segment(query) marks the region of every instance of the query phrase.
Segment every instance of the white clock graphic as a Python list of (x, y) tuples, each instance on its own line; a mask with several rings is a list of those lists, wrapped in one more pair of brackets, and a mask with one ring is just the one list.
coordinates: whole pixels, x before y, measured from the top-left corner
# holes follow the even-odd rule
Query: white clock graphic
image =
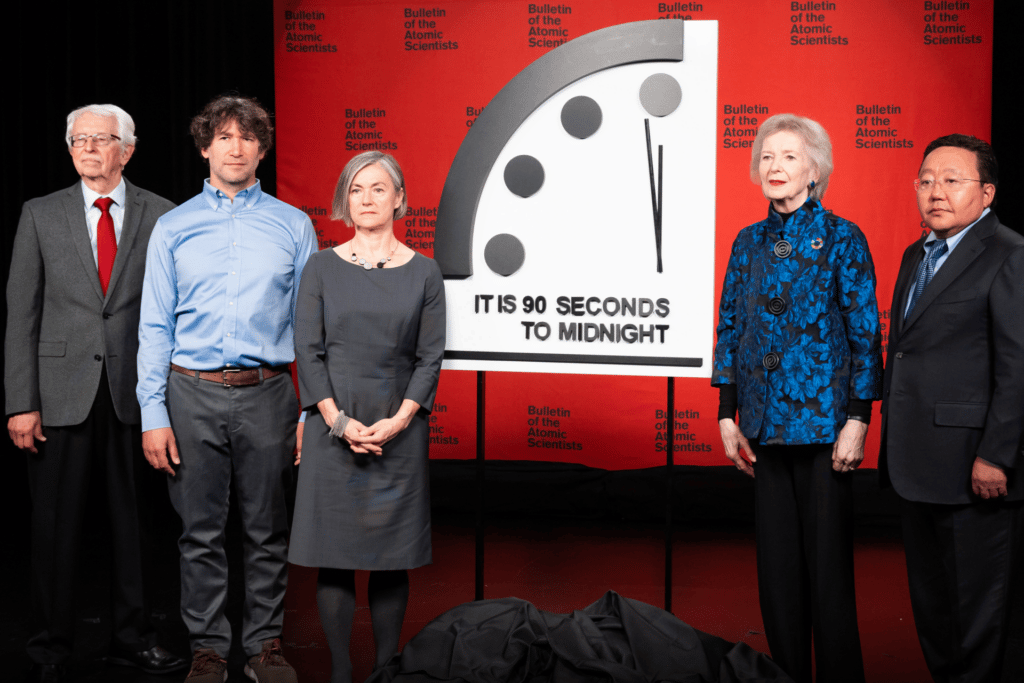
[(539, 372), (709, 377), (714, 315), (715, 182), (717, 66), (717, 21), (654, 20), (618, 25), (587, 34), (554, 49), (525, 68), (492, 99), (467, 134), (450, 169), (438, 210), (434, 255), (445, 276), (449, 324), (445, 367), (453, 369), (494, 369)]

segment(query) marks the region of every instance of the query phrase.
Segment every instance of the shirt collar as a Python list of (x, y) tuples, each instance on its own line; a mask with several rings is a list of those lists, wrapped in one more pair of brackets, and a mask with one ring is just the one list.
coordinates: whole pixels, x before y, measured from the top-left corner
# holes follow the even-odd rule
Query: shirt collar
[[(984, 217), (991, 212), (990, 207), (986, 207), (981, 215), (975, 221), (959, 232), (951, 237), (945, 239), (948, 249), (947, 253), (952, 252), (962, 238)], [(934, 232), (930, 232), (924, 243), (923, 248), (927, 249), (927, 245), (939, 239)]]
[(126, 195), (126, 187), (124, 178), (122, 176), (117, 186), (109, 194), (103, 195), (89, 188), (83, 180), (81, 183), (86, 211), (92, 208), (97, 199), (105, 196), (111, 198), (117, 206), (124, 208)]
[(207, 177), (204, 181), (203, 193), (211, 207), (216, 210), (225, 205), (227, 211), (236, 210), (240, 207), (251, 208), (258, 202), (262, 195), (261, 185), (258, 179), (253, 184), (237, 193), (233, 201), (224, 193), (213, 186)]
[(805, 222), (809, 224), (815, 221), (817, 212), (822, 209), (820, 203), (812, 197), (808, 197), (791, 215), (788, 222), (784, 222), (781, 216), (774, 207), (771, 201), (768, 202), (768, 213), (766, 227), (770, 233), (774, 230), (781, 233), (799, 232)]

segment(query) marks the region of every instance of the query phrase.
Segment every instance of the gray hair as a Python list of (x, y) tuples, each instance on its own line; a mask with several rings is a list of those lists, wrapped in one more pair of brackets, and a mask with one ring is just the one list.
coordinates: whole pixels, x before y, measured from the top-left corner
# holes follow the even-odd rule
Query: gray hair
[(338, 180), (333, 198), (331, 220), (343, 220), (349, 227), (353, 226), (349, 204), (349, 191), (356, 175), (367, 166), (377, 164), (387, 172), (390, 177), (395, 189), (403, 191), (401, 205), (394, 211), (393, 220), (398, 220), (405, 215), (408, 207), (407, 196), (405, 190), (404, 177), (400, 166), (395, 158), (389, 154), (378, 151), (367, 151), (354, 156), (345, 166)]
[(750, 171), (751, 182), (761, 185), (759, 169), (760, 159), (765, 139), (773, 134), (783, 131), (789, 131), (801, 137), (812, 166), (819, 175), (814, 187), (809, 192), (809, 197), (820, 201), (826, 191), (833, 168), (832, 147), (828, 133), (819, 123), (811, 119), (788, 113), (782, 113), (770, 117), (761, 124), (753, 144)]
[(70, 150), (71, 144), (70, 140), (72, 129), (78, 118), (87, 113), (106, 118), (116, 118), (118, 125), (118, 135), (122, 149), (136, 144), (135, 125), (131, 116), (124, 109), (112, 104), (92, 104), (77, 109), (68, 114), (65, 139)]

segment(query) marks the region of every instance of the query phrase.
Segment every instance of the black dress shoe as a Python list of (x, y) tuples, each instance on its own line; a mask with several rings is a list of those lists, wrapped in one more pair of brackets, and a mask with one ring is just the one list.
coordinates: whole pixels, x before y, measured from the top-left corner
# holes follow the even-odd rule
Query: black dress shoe
[(115, 665), (135, 667), (148, 674), (164, 674), (182, 670), (188, 666), (188, 662), (157, 645), (146, 650), (136, 651), (117, 649), (107, 657), (107, 662)]
[(65, 678), (65, 666), (57, 664), (39, 664), (37, 663), (32, 665), (26, 678), (29, 683), (61, 683)]

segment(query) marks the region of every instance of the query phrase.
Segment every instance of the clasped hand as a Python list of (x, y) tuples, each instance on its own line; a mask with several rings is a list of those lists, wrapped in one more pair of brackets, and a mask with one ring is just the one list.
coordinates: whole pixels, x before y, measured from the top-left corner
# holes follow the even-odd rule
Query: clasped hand
[(353, 452), (360, 453), (370, 453), (378, 456), (383, 454), (382, 447), (386, 443), (394, 438), (408, 426), (408, 420), (403, 421), (397, 417), (393, 417), (380, 420), (372, 425), (365, 426), (357, 420), (351, 418), (342, 437), (348, 443)]
[[(403, 403), (403, 408), (393, 417), (382, 419), (369, 426), (364, 425), (355, 418), (350, 418), (344, 430), (343, 438), (354, 453), (371, 454), (379, 456), (383, 454), (382, 446), (393, 439), (408, 426), (415, 411), (409, 412)], [(326, 399), (318, 402), (318, 407), (328, 427), (332, 427), (339, 412), (333, 399)]]

